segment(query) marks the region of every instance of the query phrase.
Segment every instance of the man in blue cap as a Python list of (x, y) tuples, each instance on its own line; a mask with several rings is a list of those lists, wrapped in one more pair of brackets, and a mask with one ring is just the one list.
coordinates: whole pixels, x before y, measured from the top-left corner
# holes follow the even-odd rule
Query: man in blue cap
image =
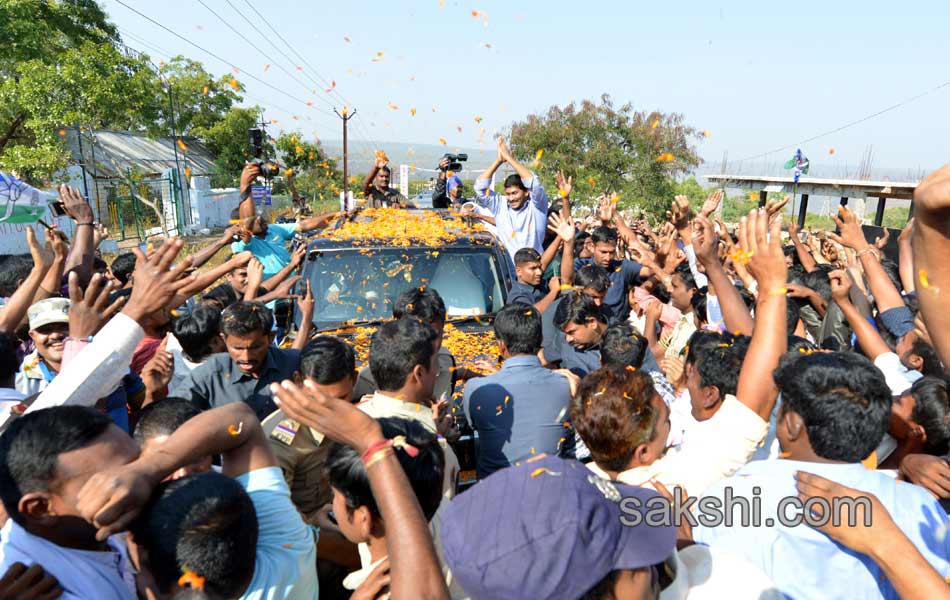
[(433, 194), (432, 198), (433, 208), (440, 209), (455, 208), (459, 208), (465, 200), (462, 196), (462, 181), (457, 175), (453, 174), (450, 175), (448, 169), (449, 162), (448, 158), (443, 158), (439, 164), (439, 174)]
[(654, 598), (674, 580), (676, 530), (669, 524), (657, 524), (649, 519), (670, 503), (652, 490), (620, 484), (596, 477), (580, 463), (543, 455), (489, 476), (450, 503), (441, 519), (441, 539), (445, 560), (455, 579), (471, 598), (538, 598), (574, 600), (583, 597)]

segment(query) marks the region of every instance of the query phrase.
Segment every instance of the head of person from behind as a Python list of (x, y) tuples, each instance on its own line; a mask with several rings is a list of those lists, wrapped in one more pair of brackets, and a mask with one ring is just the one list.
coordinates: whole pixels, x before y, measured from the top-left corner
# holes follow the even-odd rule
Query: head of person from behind
[(670, 430), (670, 409), (655, 390), (651, 376), (628, 366), (611, 365), (592, 372), (582, 382), (572, 403), (571, 418), (576, 430), (589, 449), (596, 464), (612, 476), (635, 467), (650, 465), (664, 455)]
[[(200, 410), (191, 402), (181, 398), (168, 397), (152, 403), (143, 408), (139, 414), (133, 437), (138, 444), (143, 456), (158, 451), (161, 447), (175, 431), (190, 419), (200, 414)], [(209, 455), (193, 463), (177, 470), (165, 479), (173, 480), (182, 478), (193, 473), (207, 472), (211, 470), (213, 458)]]
[(521, 355), (536, 356), (540, 349), (543, 337), (540, 313), (532, 306), (516, 303), (503, 307), (496, 316), (493, 323), (493, 327), (501, 356), (506, 359), (512, 356)]
[(883, 374), (865, 357), (849, 352), (819, 352), (805, 355), (785, 355), (772, 376), (783, 397), (776, 425), (776, 434), (782, 449), (792, 460), (856, 463), (868, 458), (878, 445), (887, 430), (891, 412), (892, 399)]
[(393, 305), (393, 319), (413, 318), (431, 326), (436, 331), (436, 351), (440, 350), (443, 340), (447, 314), (444, 301), (437, 291), (429, 285), (409, 288), (399, 296)]
[(535, 249), (531, 248), (522, 248), (515, 253), (514, 258), (515, 268), (517, 279), (520, 283), (536, 287), (541, 284), (543, 273), (541, 266), (541, 257)]
[(554, 315), (554, 325), (565, 334), (566, 341), (572, 346), (579, 350), (583, 350), (599, 344), (608, 324), (606, 318), (594, 299), (582, 293), (569, 292), (558, 305)]
[(142, 511), (130, 526), (129, 545), (136, 547), (141, 569), (152, 576), (163, 598), (177, 598), (181, 592), (188, 592), (190, 583), (181, 579), (190, 572), (204, 580), (199, 598), (237, 599), (246, 593), (255, 573), (259, 524), (254, 506), (247, 492), (236, 480), (223, 474), (211, 471), (191, 474), (175, 480), (167, 480), (159, 485)]
[(221, 337), (232, 360), (241, 372), (254, 376), (259, 375), (267, 359), (268, 352), (273, 340), (273, 313), (262, 303), (241, 301), (230, 305), (221, 314)]
[(529, 191), (525, 186), (520, 176), (516, 174), (507, 176), (504, 182), (504, 189), (507, 202), (509, 207), (513, 210), (521, 210), (526, 204), (529, 198)]
[(590, 238), (592, 242), (592, 253), (591, 257), (594, 264), (605, 269), (609, 268), (612, 261), (616, 258), (618, 237), (616, 230), (608, 227), (601, 226), (594, 229), (591, 233)]
[(355, 363), (355, 354), (352, 346), (340, 339), (332, 336), (318, 336), (310, 341), (302, 350), (299, 375), (314, 382), (320, 392), (330, 397), (347, 402), (352, 402), (357, 373)]
[(431, 326), (416, 319), (399, 319), (382, 324), (372, 336), (369, 357), (370, 369), (380, 391), (405, 402), (430, 403), (438, 374), (437, 349), (437, 334)]
[(105, 550), (105, 544), (96, 540), (96, 527), (86, 520), (80, 512), (78, 494), (90, 477), (103, 469), (125, 465), (138, 458), (139, 450), (135, 442), (105, 415), (92, 408), (76, 406), (60, 406), (28, 413), (15, 420), (0, 438), (0, 497), (7, 513), (13, 521), (30, 533), (62, 547), (83, 550)]

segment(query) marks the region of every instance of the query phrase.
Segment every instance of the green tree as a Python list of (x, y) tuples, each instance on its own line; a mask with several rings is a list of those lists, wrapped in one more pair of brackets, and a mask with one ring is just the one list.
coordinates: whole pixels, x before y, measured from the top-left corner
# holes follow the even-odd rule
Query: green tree
[(592, 198), (606, 191), (619, 193), (621, 207), (642, 209), (657, 215), (662, 214), (673, 197), (675, 178), (689, 171), (702, 162), (693, 144), (703, 137), (698, 129), (685, 125), (683, 115), (636, 111), (630, 103), (615, 107), (609, 95), (603, 95), (599, 103), (585, 99), (579, 105), (573, 102), (563, 107), (554, 105), (544, 115), (530, 115), (526, 120), (514, 123), (511, 128), (511, 147), (518, 155), (538, 157), (533, 167), (549, 189), (554, 189), (554, 174), (560, 168), (574, 178), (574, 196), (579, 199)]
[[(200, 134), (220, 122), (234, 105), (243, 99), (239, 93), (243, 88), (229, 73), (216, 79), (205, 70), (202, 63), (180, 55), (173, 58), (167, 63), (159, 63), (159, 70), (167, 79), (172, 89), (175, 112), (175, 128), (180, 135)], [(165, 123), (164, 128), (171, 131), (171, 123)], [(167, 114), (163, 117), (167, 122)], [(246, 132), (243, 137), (246, 141)]]
[(242, 170), (247, 161), (252, 158), (248, 143), (248, 129), (255, 127), (261, 109), (255, 106), (250, 108), (231, 107), (221, 120), (209, 127), (195, 132), (216, 155), (215, 171), (211, 178), (211, 186), (220, 187), (233, 186), (237, 185)]
[(284, 132), (276, 139), (276, 146), (280, 163), (285, 169), (284, 174), (292, 176), (297, 190), (311, 200), (318, 201), (337, 200), (343, 176), (338, 169), (336, 160), (329, 157), (320, 144), (305, 141), (300, 132)]

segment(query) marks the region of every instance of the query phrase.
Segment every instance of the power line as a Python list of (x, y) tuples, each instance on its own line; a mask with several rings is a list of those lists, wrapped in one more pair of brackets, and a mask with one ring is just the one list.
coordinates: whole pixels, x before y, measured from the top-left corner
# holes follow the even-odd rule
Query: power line
[[(223, 58), (199, 45), (139, 11), (133, 8), (121, 0), (116, 0), (116, 2), (169, 33), (193, 46), (203, 52), (241, 72), (248, 77), (292, 99), (306, 106), (307, 101), (301, 99), (271, 84), (243, 69), (228, 60)], [(310, 108), (322, 114), (332, 117), (333, 115), (326, 111), (311, 106)]]
[(835, 128), (816, 135), (792, 144), (787, 145), (764, 153), (741, 159), (738, 162), (753, 160), (786, 150), (798, 147), (807, 143), (838, 132), (874, 118), (881, 115), (901, 107), (923, 97), (936, 92), (945, 87), (950, 86), (950, 81), (946, 81), (930, 89), (871, 114), (865, 116)]

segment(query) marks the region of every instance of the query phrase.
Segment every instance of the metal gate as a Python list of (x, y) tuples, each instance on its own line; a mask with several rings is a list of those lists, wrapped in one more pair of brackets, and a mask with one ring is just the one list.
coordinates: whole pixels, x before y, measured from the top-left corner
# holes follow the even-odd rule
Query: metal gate
[[(162, 224), (156, 210), (141, 201), (132, 192), (129, 181), (133, 180), (130, 174), (129, 179), (96, 181), (97, 197), (100, 211), (104, 199), (108, 214), (108, 222), (100, 212), (100, 218), (110, 229), (110, 236), (119, 241), (132, 240), (142, 241), (149, 237), (163, 235)], [(164, 220), (166, 229), (169, 235), (174, 235), (184, 231), (187, 224), (185, 218), (188, 211), (184, 211), (175, 169), (170, 169), (164, 173), (162, 177), (142, 179), (135, 182), (137, 195), (151, 201)]]

